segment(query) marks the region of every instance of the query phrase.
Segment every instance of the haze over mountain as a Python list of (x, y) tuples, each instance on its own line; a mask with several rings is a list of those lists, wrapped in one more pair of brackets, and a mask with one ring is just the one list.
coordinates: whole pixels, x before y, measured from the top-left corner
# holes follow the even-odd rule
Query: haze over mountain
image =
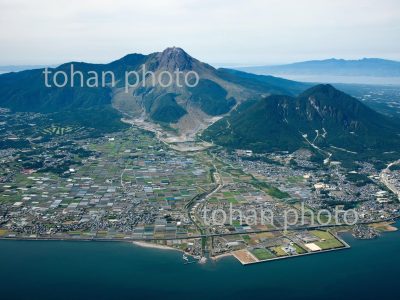
[(352, 60), (336, 59), (332, 58), (332, 59), (306, 61), (282, 65), (260, 66), (237, 68), (241, 70), (258, 74), (304, 75), (312, 75), (349, 76), (364, 76), (387, 77), (400, 77), (400, 62), (396, 61), (376, 58), (365, 58), (358, 60)]

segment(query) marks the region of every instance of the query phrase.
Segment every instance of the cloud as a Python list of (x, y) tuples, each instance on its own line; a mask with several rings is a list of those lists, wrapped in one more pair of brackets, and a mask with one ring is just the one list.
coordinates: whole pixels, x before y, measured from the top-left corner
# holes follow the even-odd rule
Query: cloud
[(367, 56), (379, 56), (399, 59), (400, 46), (397, 41), (400, 34), (400, 2), (393, 0), (366, 0), (362, 1), (350, 0), (305, 0), (301, 1), (291, 0), (171, 0), (145, 1), (129, 0), (68, 0), (0, 0), (0, 25), (2, 29), (0, 33), (0, 64), (53, 63), (75, 60), (81, 60), (97, 62), (113, 60), (127, 53), (135, 52), (148, 53), (161, 50), (168, 46), (181, 46), (194, 56), (208, 62), (233, 63), (237, 64), (276, 63), (314, 58), (339, 57), (351, 58)]

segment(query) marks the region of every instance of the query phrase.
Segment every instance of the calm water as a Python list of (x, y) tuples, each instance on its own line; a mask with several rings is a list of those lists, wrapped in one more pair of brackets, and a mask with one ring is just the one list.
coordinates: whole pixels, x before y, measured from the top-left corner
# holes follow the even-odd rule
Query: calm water
[(271, 75), (297, 81), (306, 82), (317, 83), (335, 83), (356, 84), (360, 84), (383, 85), (396, 85), (396, 86), (400, 85), (400, 77), (387, 77), (365, 76), (346, 76), (324, 75), (305, 75), (283, 74), (271, 74)]
[(127, 243), (63, 242), (27, 241), (0, 241), (0, 299), (139, 299), (143, 298), (186, 299), (245, 299), (251, 297), (267, 299), (384, 299), (400, 293), (400, 231), (393, 233), (387, 233), (377, 240), (363, 241), (355, 240), (348, 235), (344, 237), (351, 245), (353, 249), (253, 265), (244, 267), (232, 258), (227, 258), (215, 263), (183, 265), (180, 252), (140, 248)]

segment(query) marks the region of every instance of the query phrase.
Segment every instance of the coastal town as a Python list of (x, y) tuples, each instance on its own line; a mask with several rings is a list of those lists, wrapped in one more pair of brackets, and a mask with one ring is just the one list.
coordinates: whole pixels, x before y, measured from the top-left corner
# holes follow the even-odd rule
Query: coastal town
[[(357, 161), (349, 168), (336, 161), (324, 163), (317, 160), (309, 149), (300, 149), (292, 153), (282, 152), (258, 154), (248, 150), (229, 150), (214, 146), (194, 151), (183, 151), (184, 147), (174, 142), (169, 144), (156, 138), (155, 134), (132, 125), (123, 130), (98, 136), (87, 128), (49, 123), (40, 114), (30, 113), (13, 114), (3, 108), (0, 112), (1, 160), (0, 179), (0, 238), (4, 239), (125, 241), (182, 251), (197, 261), (204, 262), (206, 257), (216, 259), (231, 254), (244, 265), (259, 262), (334, 250), (345, 249), (350, 247), (338, 234), (345, 230), (360, 238), (375, 238), (383, 231), (396, 229), (390, 225), (399, 215), (399, 197), (400, 177), (398, 160), (380, 171), (373, 163)], [(356, 227), (345, 224), (346, 211), (350, 209), (357, 214)], [(269, 215), (255, 214), (248, 213), (268, 211)], [(329, 216), (338, 211), (335, 219)]]

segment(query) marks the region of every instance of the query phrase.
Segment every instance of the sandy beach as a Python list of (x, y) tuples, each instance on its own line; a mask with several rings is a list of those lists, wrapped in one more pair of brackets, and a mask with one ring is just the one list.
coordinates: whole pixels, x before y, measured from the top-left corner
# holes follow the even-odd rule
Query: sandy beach
[(384, 231), (389, 232), (393, 232), (398, 230), (399, 229), (394, 226), (393, 227), (394, 222), (383, 222), (379, 223), (371, 224), (371, 227), (375, 228), (375, 229)]
[(232, 256), (232, 253), (225, 253), (223, 254), (211, 257), (210, 258), (215, 261), (217, 261), (223, 258)]
[(137, 241), (134, 241), (133, 244), (141, 247), (150, 248), (158, 249), (163, 250), (168, 250), (181, 251), (181, 250), (171, 247), (163, 245), (161, 245), (153, 243)]

